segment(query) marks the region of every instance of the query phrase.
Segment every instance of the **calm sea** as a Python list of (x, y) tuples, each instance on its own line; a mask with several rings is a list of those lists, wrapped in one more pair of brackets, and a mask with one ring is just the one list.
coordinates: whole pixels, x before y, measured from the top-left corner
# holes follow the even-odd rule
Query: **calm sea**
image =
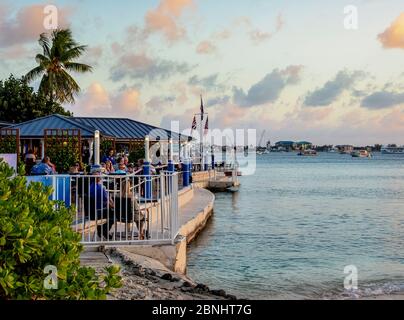
[[(189, 248), (188, 274), (193, 278), (214, 288), (221, 288), (242, 298), (271, 299), (289, 299), (355, 297), (404, 292), (404, 156), (374, 154), (374, 159), (355, 159), (347, 155), (321, 153), (318, 157), (298, 157), (295, 153), (285, 154), (274, 153), (257, 157), (257, 169), (255, 175), (240, 178), (242, 185), (238, 193), (216, 193), (215, 213), (207, 228)], [(358, 291), (350, 292), (344, 290), (344, 268), (349, 265), (355, 265), (358, 271)]]

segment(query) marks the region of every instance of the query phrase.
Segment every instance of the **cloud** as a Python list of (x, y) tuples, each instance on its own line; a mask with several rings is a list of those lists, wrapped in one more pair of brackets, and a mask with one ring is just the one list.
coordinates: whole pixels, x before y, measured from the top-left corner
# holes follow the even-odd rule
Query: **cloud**
[(250, 107), (276, 101), (279, 97), (281, 93), (286, 86), (298, 83), (300, 80), (300, 75), (303, 67), (292, 65), (283, 70), (276, 69), (266, 75), (262, 80), (255, 84), (245, 93), (242, 89), (234, 87), (233, 90), (233, 101), (238, 105), (244, 107)]
[(269, 40), (275, 35), (281, 31), (284, 25), (284, 20), (282, 14), (278, 14), (278, 15), (275, 22), (275, 29), (273, 32), (263, 31), (259, 29), (254, 27), (250, 19), (246, 17), (238, 19), (236, 23), (240, 25), (240, 26), (244, 26), (249, 30), (248, 33), (250, 39), (253, 43), (257, 45)]
[(305, 98), (304, 105), (309, 106), (328, 106), (336, 100), (337, 100), (342, 93), (346, 90), (351, 89), (356, 81), (364, 76), (364, 72), (360, 71), (349, 72), (344, 70), (339, 72), (333, 80), (329, 81), (322, 87), (318, 88), (314, 91), (309, 93)]
[(175, 100), (175, 96), (167, 96), (163, 97), (159, 96), (154, 96), (146, 103), (146, 107), (159, 111), (164, 110), (166, 109), (167, 105), (171, 105), (176, 99)]
[[(46, 16), (44, 13), (45, 4), (40, 5), (38, 4), (32, 5), (26, 6), (20, 9), (13, 15), (13, 12), (7, 7), (3, 6), (0, 10), (0, 48), (21, 44), (36, 40), (38, 39), (40, 34), (44, 32), (50, 32), (44, 28), (43, 23)], [(69, 25), (69, 20), (72, 10), (70, 7), (58, 7), (58, 20), (59, 28), (63, 28)]]
[(390, 27), (386, 29), (383, 33), (379, 34), (378, 37), (379, 41), (382, 43), (383, 47), (387, 49), (394, 48), (399, 48), (404, 49), (404, 12), (400, 14), (400, 15), (391, 25)]
[(182, 15), (185, 10), (195, 5), (193, 0), (161, 0), (157, 8), (150, 10), (146, 13), (145, 20), (145, 25), (144, 34), (149, 35), (155, 33), (160, 33), (170, 42), (174, 42), (184, 38), (186, 34), (185, 28), (180, 25), (178, 20)]
[(113, 94), (109, 93), (102, 84), (96, 82), (91, 85), (77, 101), (76, 105), (72, 108), (75, 115), (84, 116), (97, 114), (95, 115), (100, 116), (128, 117), (132, 118), (138, 115), (142, 109), (142, 106), (140, 102), (140, 92), (134, 88), (125, 88)]
[(87, 89), (82, 97), (78, 99), (77, 104), (80, 110), (82, 110), (86, 113), (92, 114), (96, 111), (105, 110), (111, 110), (112, 108), (110, 98), (108, 93), (100, 83), (96, 82), (91, 84), (89, 88)]
[(196, 52), (199, 54), (203, 54), (207, 55), (215, 53), (217, 51), (217, 47), (210, 41), (203, 41), (199, 43), (196, 49)]
[(186, 63), (178, 63), (173, 61), (154, 59), (149, 57), (145, 54), (130, 54), (125, 54), (120, 57), (117, 62), (110, 70), (110, 78), (115, 81), (119, 81), (127, 77), (134, 79), (145, 79), (150, 81), (167, 79), (176, 74), (186, 74), (193, 68)]
[(250, 30), (249, 35), (250, 39), (256, 44), (258, 44), (265, 41), (270, 39), (272, 37), (272, 33), (268, 32), (264, 32), (258, 29), (256, 29), (251, 31)]
[(255, 45), (258, 45), (272, 38), (276, 34), (282, 30), (284, 23), (283, 17), (280, 13), (276, 19), (275, 26), (275, 30), (271, 32), (261, 30), (253, 25), (250, 18), (242, 16), (237, 18), (227, 27), (221, 31), (213, 33), (209, 39), (201, 42), (197, 45), (196, 52), (199, 54), (203, 54), (207, 55), (216, 53), (218, 50), (218, 44), (230, 38), (233, 34), (240, 33), (246, 33), (251, 42)]
[(220, 97), (216, 97), (208, 99), (205, 104), (207, 108), (208, 107), (211, 107), (217, 105), (224, 105), (229, 103), (230, 101), (230, 96), (218, 96)]
[(217, 74), (213, 74), (206, 77), (200, 77), (196, 75), (192, 76), (188, 81), (188, 84), (194, 86), (201, 86), (207, 89), (216, 89), (221, 86), (218, 83), (218, 74), (216, 73)]
[(103, 47), (101, 46), (97, 46), (93, 47), (88, 47), (83, 58), (83, 61), (88, 64), (92, 66), (97, 66), (99, 63), (99, 61), (103, 54)]
[(386, 91), (380, 91), (372, 94), (366, 97), (362, 100), (361, 106), (373, 110), (389, 108), (402, 104), (404, 104), (404, 93), (397, 93)]

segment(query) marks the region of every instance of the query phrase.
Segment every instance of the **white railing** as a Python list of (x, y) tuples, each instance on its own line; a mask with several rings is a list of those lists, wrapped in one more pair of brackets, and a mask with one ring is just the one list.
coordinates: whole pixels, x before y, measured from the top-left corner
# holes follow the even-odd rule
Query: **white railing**
[(178, 210), (178, 173), (161, 172), (161, 174), (152, 176), (134, 175), (115, 176), (107, 175), (64, 175), (29, 177), (27, 181), (41, 182), (45, 185), (52, 186), (53, 192), (50, 200), (62, 201), (68, 207), (74, 210), (75, 216), (72, 228), (80, 234), (82, 244), (87, 245), (121, 245), (144, 244), (157, 244), (174, 243), (179, 231)]

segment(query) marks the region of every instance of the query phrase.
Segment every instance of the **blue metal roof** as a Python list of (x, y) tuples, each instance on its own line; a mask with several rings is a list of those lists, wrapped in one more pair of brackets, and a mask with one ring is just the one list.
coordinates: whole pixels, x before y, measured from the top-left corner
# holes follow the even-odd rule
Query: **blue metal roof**
[[(179, 134), (134, 120), (121, 118), (104, 118), (82, 117), (68, 117), (60, 115), (51, 115), (49, 116), (10, 126), (10, 128), (20, 129), (20, 134), (21, 138), (42, 138), (44, 134), (44, 129), (81, 129), (81, 135), (84, 139), (93, 137), (96, 130), (100, 131), (101, 135), (122, 140), (136, 139), (143, 140), (146, 135), (149, 135), (151, 140), (167, 140), (171, 137), (175, 140), (179, 139)], [(184, 141), (190, 137), (184, 135), (180, 137)]]
[(43, 138), (44, 134), (44, 129), (81, 129), (81, 136), (85, 138), (89, 138), (94, 136), (94, 131), (92, 128), (76, 122), (72, 120), (73, 118), (63, 116), (59, 115), (52, 115), (44, 117), (35, 119), (25, 122), (10, 126), (7, 128), (20, 129), (20, 138)]
[[(172, 137), (175, 141), (179, 139), (179, 134), (170, 131), (137, 121), (125, 118), (105, 118), (83, 117), (74, 117), (74, 121), (91, 127), (105, 134), (122, 140), (131, 139), (136, 139), (143, 140), (146, 135), (149, 135), (151, 140), (167, 140)], [(182, 137), (186, 139), (188, 137), (184, 136)]]
[(13, 124), (11, 123), (10, 123), (3, 121), (0, 120), (0, 128), (7, 127), (11, 125)]

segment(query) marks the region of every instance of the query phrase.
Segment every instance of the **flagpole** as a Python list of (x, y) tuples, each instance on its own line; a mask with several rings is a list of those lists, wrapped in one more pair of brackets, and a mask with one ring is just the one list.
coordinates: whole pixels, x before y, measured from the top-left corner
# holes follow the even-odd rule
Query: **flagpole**
[(204, 113), (203, 99), (201, 94), (201, 113), (200, 130), (200, 140), (201, 138), (200, 147), (200, 171), (202, 171), (203, 165), (203, 150), (204, 152), (203, 143), (203, 123), (205, 111)]

